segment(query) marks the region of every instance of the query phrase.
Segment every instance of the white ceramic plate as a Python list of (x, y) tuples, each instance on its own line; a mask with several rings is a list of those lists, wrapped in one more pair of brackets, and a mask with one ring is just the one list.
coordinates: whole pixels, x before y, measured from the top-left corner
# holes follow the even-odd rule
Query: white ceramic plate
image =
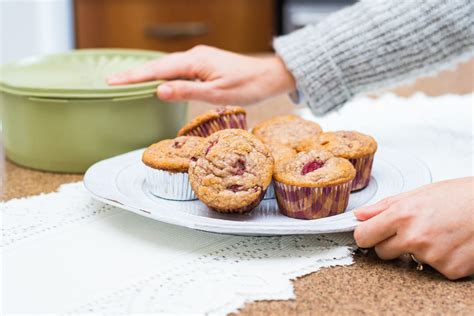
[(412, 156), (386, 148), (379, 148), (375, 157), (371, 181), (368, 187), (361, 191), (352, 193), (347, 210), (344, 214), (316, 220), (304, 220), (289, 218), (279, 213), (278, 207), (275, 199), (265, 200), (255, 209), (247, 214), (221, 214), (211, 210), (200, 201), (174, 201), (162, 199), (154, 196), (149, 192), (145, 181), (144, 166), (141, 161), (142, 149), (101, 161), (89, 168), (85, 175), (84, 182), (85, 186), (98, 200), (147, 217), (164, 222), (199, 230), (220, 233), (242, 235), (274, 235), (311, 234), (350, 231), (356, 227), (358, 222), (352, 213), (353, 209), (365, 205), (374, 203), (385, 197), (413, 189), (417, 187), (431, 182), (431, 173), (424, 163)]

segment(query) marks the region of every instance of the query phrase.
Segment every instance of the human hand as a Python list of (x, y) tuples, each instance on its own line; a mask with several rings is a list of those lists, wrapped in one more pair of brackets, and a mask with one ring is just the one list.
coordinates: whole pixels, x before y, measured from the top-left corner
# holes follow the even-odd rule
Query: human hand
[(407, 253), (413, 254), (419, 261), (429, 264), (450, 279), (456, 279), (474, 274), (474, 176), (435, 183), (421, 187), (415, 190), (385, 199), (371, 206), (361, 208), (354, 211), (356, 218), (363, 221), (355, 230), (354, 237), (359, 247), (364, 248), (374, 247), (379, 257), (387, 260), (396, 258)]
[(126, 72), (113, 75), (107, 78), (107, 82), (112, 85), (126, 84), (161, 79), (170, 81), (160, 85), (157, 89), (157, 93), (160, 99), (169, 101), (188, 100), (199, 100), (217, 104), (239, 104), (244, 105), (254, 103), (278, 94), (290, 92), (295, 89), (295, 80), (280, 58), (276, 56), (261, 58), (246, 56), (206, 46), (197, 46), (187, 51), (170, 54), (149, 63), (139, 68), (133, 69)]

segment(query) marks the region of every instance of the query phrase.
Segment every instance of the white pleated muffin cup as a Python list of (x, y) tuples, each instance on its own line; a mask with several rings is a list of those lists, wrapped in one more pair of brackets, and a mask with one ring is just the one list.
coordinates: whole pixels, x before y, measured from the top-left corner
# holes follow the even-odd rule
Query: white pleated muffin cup
[(188, 172), (171, 172), (166, 170), (156, 169), (146, 166), (146, 180), (150, 192), (154, 195), (158, 197), (170, 200), (185, 201), (195, 200), (197, 198), (193, 191), (189, 182)]

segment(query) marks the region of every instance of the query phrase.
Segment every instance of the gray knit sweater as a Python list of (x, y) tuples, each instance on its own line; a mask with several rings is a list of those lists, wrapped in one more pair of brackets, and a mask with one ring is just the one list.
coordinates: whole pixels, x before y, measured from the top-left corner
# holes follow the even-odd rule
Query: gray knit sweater
[(474, 0), (365, 0), (333, 14), (317, 25), (311, 25), (288, 35), (277, 38), (274, 42), (274, 47), (296, 79), (298, 91), (304, 95), (313, 112), (317, 115), (324, 114), (341, 106), (356, 94), (393, 86), (404, 81), (413, 80), (416, 76), (434, 73), (444, 66), (450, 66), (459, 61), (474, 56)]

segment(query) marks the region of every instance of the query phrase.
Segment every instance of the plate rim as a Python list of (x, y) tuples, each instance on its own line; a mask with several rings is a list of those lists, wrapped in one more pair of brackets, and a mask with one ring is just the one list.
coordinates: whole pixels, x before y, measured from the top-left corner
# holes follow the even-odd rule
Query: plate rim
[[(86, 172), (84, 176), (83, 185), (93, 198), (102, 202), (152, 219), (171, 224), (198, 230), (216, 233), (239, 235), (266, 236), (279, 235), (312, 234), (342, 232), (353, 231), (359, 222), (354, 216), (352, 211), (346, 212), (335, 217), (319, 219), (316, 226), (312, 226), (317, 222), (302, 219), (298, 228), (293, 224), (274, 225), (272, 228), (267, 226), (262, 230), (258, 231), (259, 224), (247, 223), (244, 225), (223, 219), (204, 217), (192, 214), (178, 217), (169, 216), (168, 212), (162, 212), (158, 217), (150, 211), (129, 205), (123, 200), (129, 199), (113, 185), (115, 194), (119, 194), (125, 198), (121, 201), (102, 196), (93, 189), (93, 179), (94, 173), (100, 173), (102, 167), (107, 165), (112, 161), (117, 164), (116, 161), (125, 160), (120, 164), (123, 168), (116, 168), (109, 178), (115, 179), (117, 174), (125, 168), (124, 165), (131, 166), (135, 164), (128, 162), (133, 157), (142, 153), (145, 148), (143, 148), (106, 159), (100, 161), (91, 166)], [(416, 162), (424, 170), (419, 174), (423, 174), (423, 179), (419, 179), (416, 186), (427, 184), (432, 182), (432, 175), (428, 166), (424, 161), (412, 154), (404, 152), (384, 146), (379, 146), (378, 152), (388, 153), (395, 152), (399, 155)], [(324, 225), (333, 224), (337, 221), (340, 225), (333, 228), (325, 228)], [(403, 192), (413, 189), (413, 186), (406, 189), (403, 186), (402, 191)], [(328, 220), (328, 223), (323, 223), (319, 220)]]

